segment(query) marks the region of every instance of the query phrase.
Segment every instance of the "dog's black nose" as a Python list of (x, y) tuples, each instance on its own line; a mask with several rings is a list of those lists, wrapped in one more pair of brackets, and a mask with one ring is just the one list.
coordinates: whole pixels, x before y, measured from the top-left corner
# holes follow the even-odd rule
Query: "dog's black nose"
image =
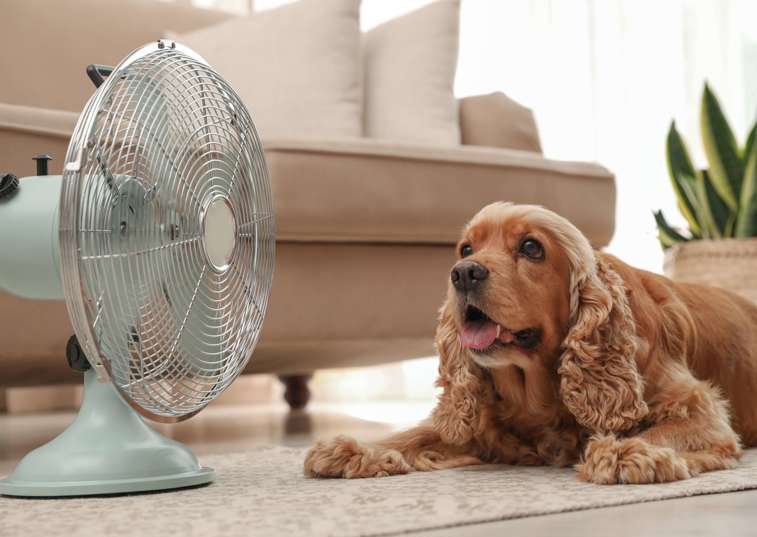
[(489, 273), (488, 269), (479, 263), (472, 261), (467, 261), (463, 260), (456, 264), (451, 271), (451, 280), (455, 288), (460, 291), (470, 291), (480, 282), (484, 280), (488, 277)]

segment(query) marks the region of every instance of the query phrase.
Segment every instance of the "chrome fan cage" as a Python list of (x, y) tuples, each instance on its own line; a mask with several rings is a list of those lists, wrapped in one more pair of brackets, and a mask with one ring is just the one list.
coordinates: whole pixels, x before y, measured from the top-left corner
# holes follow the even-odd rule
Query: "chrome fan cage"
[(108, 376), (122, 395), (138, 412), (157, 421), (178, 421), (192, 416), (220, 394), (244, 369), (256, 344), (267, 306), (272, 279), (275, 244), (275, 225), (270, 183), (259, 137), (245, 106), (230, 85), (193, 51), (172, 42), (160, 41), (131, 53), (112, 73), (89, 100), (78, 122), (66, 156), (60, 204), (61, 271), (67, 306), (80, 344), (101, 378)]

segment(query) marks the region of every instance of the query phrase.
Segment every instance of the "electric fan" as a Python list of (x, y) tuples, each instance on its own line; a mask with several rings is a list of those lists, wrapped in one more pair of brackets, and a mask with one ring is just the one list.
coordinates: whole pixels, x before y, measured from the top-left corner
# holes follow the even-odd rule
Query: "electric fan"
[(170, 489), (209, 483), (214, 479), (214, 470), (200, 466), (192, 451), (150, 429), (138, 414), (160, 422), (177, 422), (193, 416), (226, 389), (245, 367), (260, 333), (272, 281), (275, 235), (270, 185), (261, 144), (247, 109), (229, 84), (192, 50), (170, 41), (159, 41), (136, 50), (116, 67), (89, 66), (88, 73), (98, 87), (82, 112), (69, 145), (62, 176), (44, 176), (44, 161), (38, 161), (38, 176), (0, 187), (0, 288), (27, 298), (64, 298), (75, 332), (66, 354), (73, 368), (84, 371), (84, 399), (76, 420), (58, 438), (26, 455), (11, 475), (0, 482), (0, 494), (19, 496), (74, 496)]

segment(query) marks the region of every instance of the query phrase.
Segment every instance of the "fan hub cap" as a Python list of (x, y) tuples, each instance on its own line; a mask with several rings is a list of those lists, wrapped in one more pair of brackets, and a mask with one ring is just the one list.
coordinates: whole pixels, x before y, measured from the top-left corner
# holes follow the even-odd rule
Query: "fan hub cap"
[(218, 273), (224, 273), (230, 266), (231, 259), (236, 245), (237, 226), (233, 208), (225, 196), (216, 196), (205, 206), (201, 216), (203, 249), (208, 263), (212, 270)]

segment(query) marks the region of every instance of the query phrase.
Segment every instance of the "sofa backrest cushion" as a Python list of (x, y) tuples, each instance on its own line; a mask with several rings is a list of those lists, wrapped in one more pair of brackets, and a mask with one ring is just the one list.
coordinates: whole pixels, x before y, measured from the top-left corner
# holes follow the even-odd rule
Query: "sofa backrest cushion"
[(386, 22), (363, 34), (363, 61), (365, 96), (365, 135), (372, 138), (449, 145), (460, 144), (457, 103), (453, 91), (458, 52), (459, 0), (439, 0), (422, 8)]
[(521, 105), (501, 92), (495, 92), (489, 94), (466, 97), (460, 99), (460, 124), (462, 144), (515, 149), (541, 153), (542, 151), (538, 130), (532, 111), (528, 108)]
[(187, 34), (176, 36), (177, 40), (198, 52), (231, 83), (247, 106), (263, 139), (280, 138), (333, 138), (358, 137), (362, 135), (362, 79), (359, 57), (360, 45), (359, 0), (301, 0), (281, 7), (231, 20)]
[(85, 67), (91, 63), (115, 65), (134, 49), (162, 37), (166, 26), (183, 33), (228, 19), (229, 14), (172, 3), (143, 0), (118, 1), (114, 0), (1, 0), (0, 5), (0, 20), (2, 24), (2, 41), (0, 57), (0, 102), (15, 105), (80, 112), (95, 88), (85, 74)]

